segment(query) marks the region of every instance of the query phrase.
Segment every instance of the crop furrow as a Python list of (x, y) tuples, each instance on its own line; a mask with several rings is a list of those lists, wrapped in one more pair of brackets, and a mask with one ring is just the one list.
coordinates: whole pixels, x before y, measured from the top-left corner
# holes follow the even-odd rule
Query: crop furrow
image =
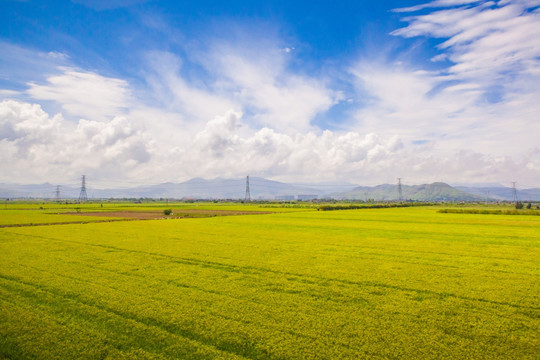
[[(0, 274), (0, 278), (7, 280), (16, 284), (21, 284), (49, 294), (59, 299), (62, 304), (65, 300), (79, 304), (78, 307), (88, 307), (110, 314), (103, 317), (106, 319), (115, 316), (120, 318), (128, 322), (125, 326), (129, 326), (129, 320), (150, 328), (149, 333), (154, 328), (170, 335), (177, 336), (185, 339), (214, 349), (218, 352), (229, 353), (247, 359), (268, 359), (285, 360), (278, 357), (269, 357), (263, 352), (248, 344), (240, 345), (234, 343), (230, 343), (207, 337), (186, 328), (181, 328), (173, 324), (165, 324), (160, 322), (155, 319), (148, 317), (137, 316), (129, 312), (123, 311), (109, 307), (87, 299), (82, 299), (78, 296), (74, 294), (69, 294), (37, 284), (35, 284), (12, 277)], [(41, 307), (47, 304), (51, 311), (62, 314), (61, 304), (56, 304), (54, 299), (46, 299), (33, 292), (3, 284), (7, 290), (19, 292), (24, 297), (36, 305)], [(87, 316), (80, 312), (77, 313), (71, 312), (71, 316), (77, 315), (85, 320), (90, 324), (98, 319), (94, 316)], [(151, 352), (151, 349), (144, 349)], [(78, 311), (84, 311), (83, 308)]]
[(429, 294), (442, 298), (451, 297), (469, 301), (476, 301), (518, 308), (522, 308), (532, 310), (540, 310), (540, 307), (532, 307), (513, 303), (466, 296), (457, 294), (424, 289), (417, 289), (415, 288), (370, 281), (353, 281), (344, 279), (325, 277), (315, 275), (298, 273), (248, 265), (238, 265), (228, 264), (212, 261), (181, 257), (146, 251), (121, 248), (110, 245), (96, 244), (91, 244), (70, 240), (58, 240), (35, 235), (31, 237), (38, 237), (50, 240), (61, 242), (75, 243), (81, 245), (115, 250), (129, 253), (149, 255), (149, 256), (167, 259), (181, 264), (207, 267), (236, 273), (259, 275), (270, 273), (289, 276), (301, 277), (305, 277), (318, 280), (318, 282), (332, 282), (362, 286), (384, 287), (404, 291), (412, 291), (420, 293)]

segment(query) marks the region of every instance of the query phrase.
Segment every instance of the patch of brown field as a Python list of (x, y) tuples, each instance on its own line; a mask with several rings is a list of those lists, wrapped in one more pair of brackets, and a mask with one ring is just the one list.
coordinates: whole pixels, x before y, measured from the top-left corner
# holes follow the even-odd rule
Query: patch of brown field
[(176, 219), (191, 218), (201, 218), (221, 216), (248, 215), (269, 214), (273, 212), (251, 211), (217, 210), (189, 209), (175, 211), (169, 216), (164, 215), (162, 210), (148, 211), (122, 211), (100, 212), (72, 212), (60, 213), (64, 215), (87, 216), (103, 217), (111, 219), (97, 220), (71, 221), (20, 224), (8, 224), (0, 225), (0, 228), (13, 227), (42, 226), (77, 224), (109, 222), (136, 220)]
[(87, 212), (65, 213), (63, 214), (67, 214), (85, 216), (106, 217), (127, 219), (142, 220), (160, 219), (169, 218), (196, 218), (220, 216), (248, 215), (263, 214), (268, 214), (271, 212), (247, 211), (223, 210), (186, 209), (174, 211), (171, 215), (164, 215), (162, 210), (150, 211), (122, 211), (100, 212)]

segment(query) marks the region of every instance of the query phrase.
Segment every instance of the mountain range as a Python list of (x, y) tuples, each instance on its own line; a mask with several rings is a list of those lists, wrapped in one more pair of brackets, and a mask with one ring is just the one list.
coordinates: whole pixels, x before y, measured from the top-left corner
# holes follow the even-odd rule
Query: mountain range
[[(399, 199), (398, 186), (394, 184), (385, 184), (374, 186), (359, 186), (345, 182), (306, 184), (280, 182), (257, 177), (251, 177), (249, 183), (251, 199), (273, 200), (277, 199), (286, 200), (325, 198), (330, 198), (340, 200), (363, 200), (390, 201)], [(87, 193), (89, 198), (155, 198), (184, 199), (188, 198), (199, 199), (244, 199), (246, 194), (246, 179), (209, 179), (196, 178), (180, 183), (174, 183), (170, 182), (154, 185), (108, 189), (92, 188), (91, 183), (87, 183)], [(494, 185), (490, 186), (457, 186), (453, 187), (445, 183), (437, 182), (432, 184), (412, 185), (402, 185), (402, 199), (418, 201), (483, 201), (487, 198), (491, 201), (499, 201), (503, 200), (512, 201), (514, 196), (512, 188)], [(49, 183), (28, 185), (0, 183), (0, 198), (34, 198), (55, 199), (57, 186)], [(517, 191), (518, 199), (524, 201), (540, 201), (540, 188), (522, 189)], [(72, 186), (60, 186), (60, 199), (75, 199), (79, 197), (80, 188)]]
[[(465, 192), (452, 187), (446, 183), (436, 182), (437, 183), (408, 186), (410, 185), (401, 185), (402, 199), (406, 200), (423, 201), (481, 201), (482, 197)], [(339, 199), (364, 200), (372, 199), (378, 201), (386, 201), (399, 200), (399, 194), (398, 185), (386, 184), (370, 187), (357, 187), (351, 191), (341, 194), (337, 194), (333, 197)]]

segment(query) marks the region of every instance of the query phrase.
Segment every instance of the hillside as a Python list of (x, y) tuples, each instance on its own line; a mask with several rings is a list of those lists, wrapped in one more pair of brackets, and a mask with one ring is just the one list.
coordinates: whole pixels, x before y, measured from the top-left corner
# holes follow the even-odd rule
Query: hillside
[[(456, 188), (462, 191), (483, 197), (488, 196), (489, 199), (496, 200), (500, 200), (513, 201), (513, 189), (509, 187), (500, 186), (494, 187), (483, 187), (461, 186), (456, 186)], [(525, 201), (529, 200), (532, 201), (540, 201), (540, 188), (532, 188), (530, 189), (517, 189), (517, 196), (518, 200)]]
[[(437, 182), (432, 184), (412, 185), (402, 185), (402, 196), (403, 200), (427, 201), (476, 201), (483, 199), (479, 196), (475, 195), (456, 189), (445, 183)], [(361, 200), (371, 199), (377, 201), (391, 201), (398, 200), (398, 190), (397, 185), (386, 184), (370, 187), (357, 187), (351, 191), (332, 195), (338, 199)]]
[[(194, 178), (187, 181), (179, 183), (168, 182), (155, 185), (149, 185), (130, 188), (101, 189), (93, 187), (91, 180), (87, 182), (87, 193), (89, 198), (178, 198), (221, 199), (243, 199), (245, 195), (246, 178), (230, 179), (217, 178), (213, 179)], [(347, 191), (353, 189), (355, 185), (346, 183), (294, 184), (275, 181), (257, 177), (250, 177), (250, 193), (252, 199), (262, 199), (273, 200), (277, 198), (290, 198), (294, 199), (300, 195), (312, 195), (317, 198), (333, 191)], [(0, 184), (0, 198), (55, 198), (56, 185), (45, 183), (36, 185)], [(61, 198), (66, 199), (78, 198), (80, 189), (71, 186), (61, 186)]]
[[(153, 185), (149, 185), (127, 188), (97, 188), (93, 186), (91, 181), (87, 182), (87, 193), (89, 198), (178, 198), (221, 199), (244, 199), (246, 178), (228, 179), (219, 178), (213, 179), (194, 178), (180, 183), (169, 182)], [(383, 184), (375, 186), (357, 186), (344, 182), (328, 183), (298, 184), (275, 181), (257, 177), (250, 177), (250, 191), (252, 199), (263, 199), (267, 200), (282, 199), (295, 199), (300, 195), (312, 195), (319, 198), (331, 198), (336, 199), (389, 201), (398, 200), (397, 184)], [(412, 185), (402, 185), (403, 200), (428, 201), (484, 201), (489, 191), (489, 200), (502, 200), (511, 201), (513, 197), (512, 188), (500, 186), (489, 187), (459, 186), (453, 187), (443, 182), (437, 182), (432, 184)], [(8, 184), (0, 183), (0, 198), (55, 198), (56, 185), (48, 183), (32, 185)], [(518, 199), (524, 201), (540, 201), (540, 189), (521, 189), (517, 191)], [(61, 199), (71, 199), (79, 197), (80, 189), (73, 185), (69, 186), (61, 185)]]

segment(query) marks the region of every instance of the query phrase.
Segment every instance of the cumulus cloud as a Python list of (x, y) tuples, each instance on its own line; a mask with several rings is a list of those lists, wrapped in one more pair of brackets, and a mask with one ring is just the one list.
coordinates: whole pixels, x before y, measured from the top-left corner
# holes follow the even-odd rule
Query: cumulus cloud
[(335, 132), (327, 130), (320, 133), (310, 132), (291, 135), (268, 128), (247, 131), (240, 113), (230, 111), (209, 121), (204, 129), (195, 136), (192, 143), (176, 155), (182, 170), (177, 175), (189, 177), (196, 173), (204, 177), (238, 177), (248, 174), (290, 181), (299, 181), (345, 180), (366, 184), (394, 181), (396, 176), (402, 176), (410, 183), (419, 183), (431, 181), (476, 181), (480, 178), (490, 181), (503, 181), (519, 174), (523, 180), (532, 181), (540, 163), (539, 151), (533, 147), (525, 156), (516, 159), (508, 156), (494, 156), (471, 150), (462, 150), (439, 153), (430, 143), (418, 146), (406, 145), (398, 136), (384, 136), (373, 133), (363, 134), (356, 132)]
[[(473, 182), (502, 182), (518, 179), (522, 183), (536, 183), (540, 169), (540, 152), (537, 138), (540, 128), (537, 117), (540, 112), (540, 20), (539, 1), (497, 1), (436, 0), (426, 4), (399, 10), (408, 25), (391, 33), (399, 37), (424, 37), (440, 39), (439, 54), (431, 59), (438, 63), (437, 70), (425, 70), (419, 64), (373, 61), (366, 56), (346, 69), (334, 69), (341, 77), (341, 85), (322, 74), (307, 74), (292, 65), (299, 52), (272, 38), (258, 45), (253, 40), (208, 42), (208, 46), (194, 47), (179, 53), (152, 51), (146, 53), (143, 74), (146, 87), (135, 87), (127, 81), (76, 67), (67, 54), (52, 51), (38, 54), (39, 61), (32, 63), (32, 51), (10, 46), (11, 52), (0, 54), (0, 60), (16, 70), (17, 59), (24, 59), (25, 69), (44, 62), (44, 67), (24, 80), (28, 90), (0, 90), (0, 95), (20, 100), (0, 102), (0, 153), (5, 166), (0, 181), (63, 181), (66, 177), (76, 179), (83, 173), (95, 178), (136, 179), (143, 183), (186, 180), (195, 177), (239, 177), (247, 174), (291, 181), (346, 180), (363, 184), (394, 182), (396, 177), (402, 177), (406, 183), (438, 181)], [(355, 101), (346, 105), (351, 113), (339, 113), (345, 118), (335, 119), (346, 131), (329, 131), (323, 122), (313, 122), (344, 99), (343, 82), (347, 92), (357, 91)], [(12, 76), (8, 71), (0, 74), (3, 79)]]
[(248, 173), (291, 179), (336, 179), (336, 175), (341, 176), (354, 173), (365, 166), (376, 163), (400, 151), (403, 146), (398, 138), (382, 139), (373, 133), (363, 136), (357, 133), (335, 133), (327, 130), (319, 134), (308, 132), (303, 134), (289, 135), (266, 127), (241, 134), (241, 114), (229, 110), (224, 116), (219, 116), (208, 122), (205, 128), (194, 137), (193, 144), (187, 150), (183, 163), (190, 168), (199, 170), (208, 177), (227, 176), (241, 176)]
[(65, 183), (67, 179), (75, 182), (82, 173), (105, 185), (114, 186), (131, 186), (133, 179), (141, 183), (157, 183), (167, 181), (180, 181), (199, 176), (207, 178), (222, 177), (241, 177), (247, 174), (288, 181), (302, 181), (345, 180), (366, 184), (394, 181), (396, 176), (402, 176), (407, 183), (435, 181), (473, 181), (481, 178), (485, 181), (499, 181), (520, 176), (520, 181), (533, 183), (540, 168), (540, 151), (533, 147), (523, 157), (495, 156), (473, 151), (462, 151), (447, 153), (436, 153), (432, 144), (406, 145), (398, 136), (387, 136), (371, 133), (325, 131), (288, 134), (268, 128), (255, 129), (244, 123), (242, 113), (231, 110), (212, 119), (190, 139), (175, 143), (163, 143), (143, 132), (135, 123), (124, 117), (116, 117), (105, 123), (82, 119), (75, 123), (64, 120), (61, 114), (50, 116), (37, 104), (6, 100), (0, 103), (0, 160), (5, 164), (0, 181), (13, 182), (22, 179), (32, 182), (50, 182)]
[(32, 179), (36, 181), (58, 181), (79, 176), (82, 173), (104, 174), (121, 176), (124, 172), (149, 161), (151, 156), (149, 152), (151, 142), (125, 118), (116, 117), (106, 123), (82, 119), (76, 124), (66, 121), (61, 114), (50, 116), (38, 105), (9, 100), (5, 100), (0, 103), (0, 156), (3, 163), (2, 181), (10, 181), (26, 179)]

